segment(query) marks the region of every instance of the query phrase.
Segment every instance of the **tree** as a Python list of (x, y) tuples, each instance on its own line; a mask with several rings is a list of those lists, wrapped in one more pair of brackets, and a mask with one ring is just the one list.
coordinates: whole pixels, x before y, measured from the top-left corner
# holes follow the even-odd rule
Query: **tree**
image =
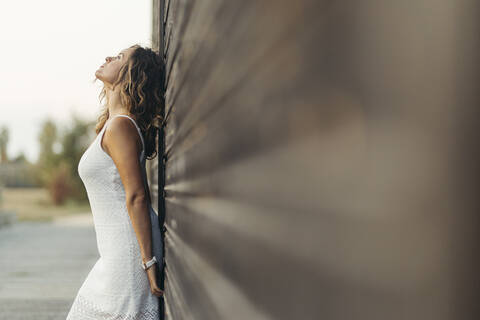
[(87, 195), (85, 191), (84, 186), (78, 174), (78, 164), (82, 155), (90, 143), (91, 138), (89, 134), (92, 130), (92, 123), (82, 120), (73, 113), (71, 125), (66, 127), (60, 139), (62, 150), (60, 153), (60, 157), (68, 166), (68, 174), (71, 180), (71, 189), (70, 196), (77, 200), (87, 200)]
[(38, 165), (47, 168), (51, 168), (57, 166), (59, 162), (59, 157), (55, 154), (54, 149), (54, 145), (57, 140), (57, 128), (55, 123), (50, 119), (48, 119), (43, 122), (39, 137), (40, 149), (38, 160)]
[(28, 163), (28, 161), (23, 151), (20, 151), (11, 161), (11, 162), (16, 163)]
[(9, 138), (9, 132), (7, 127), (6, 126), (2, 126), (2, 128), (0, 130), (0, 163), (6, 163), (8, 162), (8, 158), (7, 149)]
[[(87, 195), (85, 189), (77, 171), (79, 160), (91, 141), (90, 133), (93, 124), (82, 120), (74, 114), (71, 123), (67, 124), (59, 130), (53, 120), (48, 119), (44, 122), (39, 136), (40, 150), (38, 160), (36, 165), (40, 183), (49, 190), (52, 200), (56, 204), (61, 204), (65, 202), (66, 198), (72, 198), (78, 201), (83, 201), (87, 199)], [(61, 147), (56, 153), (55, 150), (57, 144)]]

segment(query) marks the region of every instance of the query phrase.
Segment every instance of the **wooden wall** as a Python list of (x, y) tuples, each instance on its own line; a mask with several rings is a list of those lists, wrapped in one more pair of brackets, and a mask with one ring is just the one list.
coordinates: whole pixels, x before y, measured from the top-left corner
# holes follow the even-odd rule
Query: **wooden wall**
[[(478, 118), (476, 57), (478, 5), (473, 1), (329, 1), (307, 0), (283, 1), (153, 0), (153, 44), (165, 55), (166, 75), (165, 169), (161, 164), (153, 169), (165, 175), (166, 319), (437, 319), (474, 319), (476, 300), (472, 283), (478, 280), (476, 201), (474, 184), (479, 162), (473, 119)], [(162, 187), (156, 184), (159, 206), (163, 206)]]

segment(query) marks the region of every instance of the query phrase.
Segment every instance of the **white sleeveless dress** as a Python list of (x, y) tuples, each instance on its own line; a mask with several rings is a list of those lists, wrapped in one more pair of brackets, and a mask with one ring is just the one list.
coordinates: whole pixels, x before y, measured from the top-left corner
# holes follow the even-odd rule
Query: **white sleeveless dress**
[[(140, 155), (140, 161), (145, 189), (148, 187), (145, 166), (145, 145), (140, 129), (133, 119), (127, 115), (115, 115), (107, 121), (93, 142), (84, 153), (79, 161), (78, 172), (87, 192), (93, 217), (98, 250), (100, 257), (94, 265), (79, 290), (72, 304), (66, 319), (71, 320), (87, 320), (92, 319), (101, 320), (146, 320), (159, 319), (159, 298), (151, 293), (147, 274), (141, 265), (142, 259), (138, 241), (130, 219), (126, 205), (125, 191), (118, 171), (112, 159), (101, 147), (100, 142), (108, 124), (118, 116), (128, 117), (135, 125), (141, 137), (143, 149)], [(158, 281), (163, 261), (162, 242), (159, 224), (158, 215), (148, 202), (149, 213), (152, 224), (152, 254), (156, 256), (158, 263), (153, 265), (156, 269)]]

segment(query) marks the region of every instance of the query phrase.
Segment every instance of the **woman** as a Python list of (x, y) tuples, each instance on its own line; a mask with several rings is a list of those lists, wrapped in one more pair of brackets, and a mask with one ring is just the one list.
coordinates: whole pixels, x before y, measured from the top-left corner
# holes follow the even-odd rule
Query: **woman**
[(96, 235), (97, 245), (100, 256), (80, 288), (67, 316), (67, 320), (104, 319), (129, 319), (142, 320), (159, 318), (159, 297), (164, 295), (157, 282), (163, 262), (162, 243), (157, 212), (152, 208), (145, 168), (145, 157), (156, 157), (155, 134), (161, 119), (159, 112), (163, 101), (162, 64), (160, 56), (150, 49), (136, 44), (123, 50), (115, 57), (107, 57), (105, 62), (95, 73), (95, 77), (103, 82), (103, 88), (100, 94), (100, 100), (106, 97), (104, 109), (98, 120), (96, 131), (98, 135), (82, 156), (78, 165), (78, 173), (85, 186), (92, 211)]

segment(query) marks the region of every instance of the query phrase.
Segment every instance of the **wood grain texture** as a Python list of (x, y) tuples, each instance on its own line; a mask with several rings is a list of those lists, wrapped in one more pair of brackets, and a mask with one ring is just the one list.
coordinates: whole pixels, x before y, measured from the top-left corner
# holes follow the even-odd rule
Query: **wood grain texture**
[[(431, 0), (412, 2), (282, 0), (273, 1), (165, 0), (154, 21), (163, 22), (163, 44), (166, 67), (165, 185), (166, 227), (166, 319), (465, 319), (474, 314), (474, 292), (467, 284), (475, 277), (471, 268), (479, 263), (469, 253), (474, 252), (476, 200), (471, 195), (471, 174), (478, 168), (467, 154), (474, 147), (474, 125), (466, 114), (476, 114), (478, 100), (472, 86), (478, 76), (469, 69), (477, 43), (473, 32), (477, 16), (474, 2), (441, 3)], [(463, 136), (469, 142), (460, 146), (455, 141)]]

